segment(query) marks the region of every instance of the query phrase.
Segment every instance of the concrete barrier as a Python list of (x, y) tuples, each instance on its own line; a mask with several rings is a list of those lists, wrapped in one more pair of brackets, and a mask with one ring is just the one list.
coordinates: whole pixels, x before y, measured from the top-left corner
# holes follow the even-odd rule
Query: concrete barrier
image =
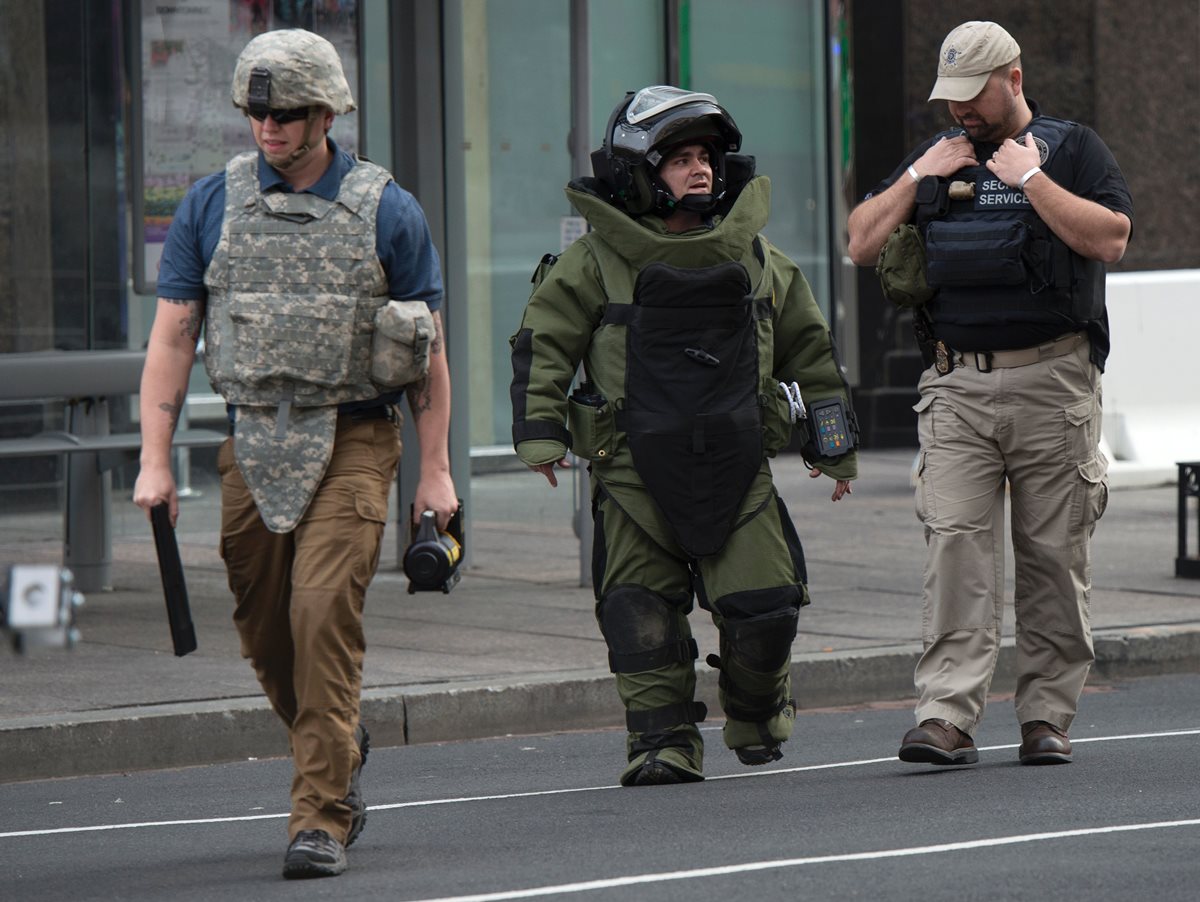
[(1177, 477), (1176, 462), (1200, 459), (1200, 269), (1117, 273), (1107, 276), (1107, 302), (1113, 345), (1103, 380), (1104, 406), (1104, 448), (1111, 462), (1110, 481), (1115, 485), (1148, 485), (1173, 484)]

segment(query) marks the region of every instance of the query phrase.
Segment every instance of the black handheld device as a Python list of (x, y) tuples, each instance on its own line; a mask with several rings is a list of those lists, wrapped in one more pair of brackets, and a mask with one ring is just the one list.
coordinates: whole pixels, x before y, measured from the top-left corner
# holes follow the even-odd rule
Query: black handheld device
[(837, 457), (847, 453), (854, 448), (853, 434), (848, 425), (845, 406), (841, 398), (831, 398), (812, 403), (809, 410), (810, 426), (814, 435), (817, 453), (824, 457)]
[[(447, 595), (460, 579), (459, 566), (462, 560), (464, 543), (462, 502), (460, 498), (458, 509), (450, 520), (445, 531), (438, 530), (435, 513), (431, 510), (424, 511), (412, 529), (410, 544), (403, 557), (403, 568), (409, 579), (408, 593), (413, 594), (418, 591), (440, 591)], [(415, 510), (410, 513), (411, 524)]]
[(198, 648), (193, 624), (191, 618), (186, 585), (174, 529), (171, 524), (168, 505), (164, 502), (152, 508), (150, 514), (175, 656), (184, 656)]

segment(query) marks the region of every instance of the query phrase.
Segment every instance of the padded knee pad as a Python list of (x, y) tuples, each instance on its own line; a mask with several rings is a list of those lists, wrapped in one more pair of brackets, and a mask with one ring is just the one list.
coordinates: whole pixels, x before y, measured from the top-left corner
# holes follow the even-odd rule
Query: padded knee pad
[(698, 648), (687, 627), (686, 612), (663, 596), (644, 587), (632, 585), (622, 585), (611, 588), (599, 601), (596, 608), (597, 619), (609, 649), (610, 670), (615, 673), (635, 673), (659, 669), (674, 664), (691, 662), (698, 657)]
[(788, 675), (791, 647), (795, 636), (802, 594), (798, 586), (785, 586), (732, 594), (718, 599), (713, 606), (720, 631), (720, 657), (710, 656), (707, 663), (720, 670), (719, 687), (722, 704), (729, 718), (760, 725), (777, 717), (786, 705), (789, 697)]
[(804, 597), (799, 586), (784, 586), (731, 594), (714, 601), (713, 608), (721, 620), (722, 652), (739, 665), (753, 671), (768, 672), (781, 668), (788, 662), (792, 644), (796, 634), (799, 608)]

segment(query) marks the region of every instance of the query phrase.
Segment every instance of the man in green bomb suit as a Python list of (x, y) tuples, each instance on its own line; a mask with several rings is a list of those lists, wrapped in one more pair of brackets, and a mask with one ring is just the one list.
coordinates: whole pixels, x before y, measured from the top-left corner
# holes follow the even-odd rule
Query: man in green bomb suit
[(619, 779), (625, 787), (703, 780), (703, 743), (698, 727), (707, 711), (695, 698), (697, 646), (687, 620), (695, 599), (710, 613), (719, 633), (719, 653), (706, 660), (719, 671), (719, 700), (725, 714), (724, 742), (748, 766), (778, 761), (796, 718), (789, 668), (800, 608), (809, 602), (805, 559), (794, 525), (774, 486), (769, 459), (790, 442), (793, 421), (808, 428), (805, 455), (813, 474), (835, 478), (834, 502), (846, 495), (857, 472), (854, 413), (829, 328), (797, 266), (758, 234), (768, 221), (770, 181), (754, 175), (754, 158), (739, 155), (742, 134), (714, 96), (653, 85), (625, 96), (610, 118), (602, 147), (592, 155), (594, 175), (570, 182), (565, 193), (592, 228), (557, 258), (545, 257), (512, 347), (514, 442), (519, 458), (555, 486), (568, 450), (589, 462), (594, 528), (592, 569), (598, 619), (627, 719), (627, 764)]

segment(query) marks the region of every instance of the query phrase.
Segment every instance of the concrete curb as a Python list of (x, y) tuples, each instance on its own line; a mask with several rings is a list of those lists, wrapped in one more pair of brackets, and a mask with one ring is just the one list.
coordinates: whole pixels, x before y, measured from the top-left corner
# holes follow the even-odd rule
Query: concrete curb
[[(273, 712), (263, 699), (237, 698), (0, 721), (0, 783), (28, 780), (210, 764), (287, 755), (287, 740)], [(608, 671), (575, 671), (524, 678), (370, 689), (363, 693), (363, 719), (370, 724), (373, 745), (389, 746), (623, 726), (624, 718)], [(801, 710), (912, 698), (912, 675), (921, 647), (908, 645), (829, 654), (797, 654), (792, 667), (793, 688)], [(1169, 673), (1200, 672), (1200, 623), (1096, 633), (1093, 679), (1111, 681)], [(1003, 644), (991, 691), (1009, 692), (1015, 684), (1013, 645), (1010, 639)], [(697, 674), (697, 694), (718, 720), (716, 673), (702, 665)]]

